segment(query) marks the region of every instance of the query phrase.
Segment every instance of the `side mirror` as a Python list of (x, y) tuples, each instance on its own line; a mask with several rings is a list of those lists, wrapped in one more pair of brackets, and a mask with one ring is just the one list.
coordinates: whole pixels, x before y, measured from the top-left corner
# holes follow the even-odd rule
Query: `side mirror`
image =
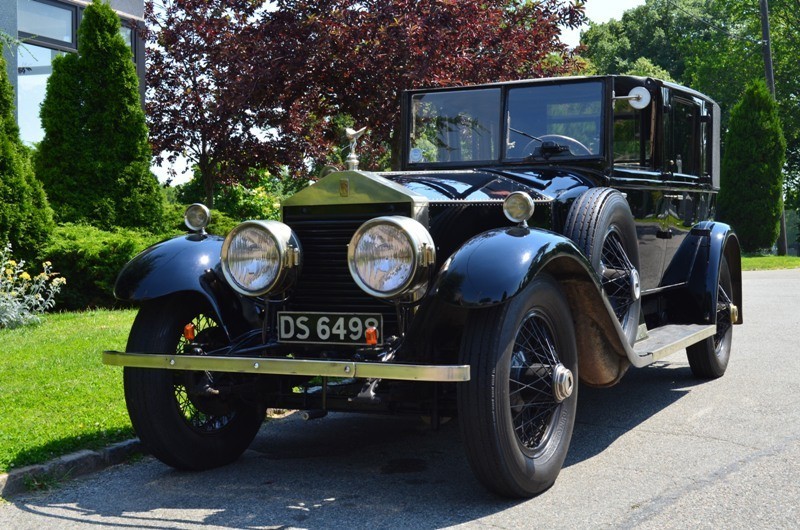
[(651, 101), (651, 93), (644, 87), (639, 86), (631, 89), (627, 96), (615, 96), (613, 100), (628, 100), (629, 105), (636, 110), (641, 110), (647, 107)]

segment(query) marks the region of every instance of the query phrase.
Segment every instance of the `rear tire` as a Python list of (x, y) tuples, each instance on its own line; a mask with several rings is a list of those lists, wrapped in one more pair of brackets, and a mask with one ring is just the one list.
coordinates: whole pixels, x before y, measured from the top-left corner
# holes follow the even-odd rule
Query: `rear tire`
[[(257, 433), (265, 417), (265, 407), (257, 400), (232, 393), (215, 395), (204, 390), (238, 375), (203, 372), (189, 372), (125, 367), (124, 372), (124, 385), (126, 402), (133, 427), (143, 443), (159, 460), (172, 467), (185, 470), (203, 470), (227, 464), (237, 459), (248, 447)], [(206, 342), (209, 348), (224, 346), (228, 339), (207, 307), (199, 307), (186, 298), (174, 297), (165, 301), (151, 302), (141, 308), (134, 322), (127, 345), (127, 352), (181, 354), (188, 343), (183, 336), (184, 326), (193, 322), (197, 331), (195, 342)]]
[(717, 331), (715, 335), (687, 348), (687, 356), (693, 374), (698, 378), (709, 379), (719, 378), (725, 373), (730, 357), (732, 341), (732, 321), (730, 308), (732, 292), (732, 280), (727, 261), (723, 256), (720, 265), (717, 296)]
[(459, 421), (468, 460), (478, 480), (491, 491), (506, 497), (531, 497), (548, 489), (555, 481), (566, 457), (576, 415), (578, 364), (572, 317), (561, 287), (549, 275), (539, 275), (519, 294), (506, 304), (472, 312), (467, 323), (460, 362), (471, 365), (471, 380), (458, 386)]

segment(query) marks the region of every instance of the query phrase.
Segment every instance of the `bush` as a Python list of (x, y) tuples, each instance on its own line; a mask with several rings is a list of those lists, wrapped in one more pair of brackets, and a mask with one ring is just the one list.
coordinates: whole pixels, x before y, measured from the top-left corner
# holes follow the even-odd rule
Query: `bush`
[(131, 58), (131, 51), (120, 33), (120, 19), (107, 3), (94, 0), (84, 11), (78, 33), (78, 54), (67, 54), (53, 59), (53, 71), (48, 80), (45, 99), (42, 104), (41, 115), (45, 136), (40, 144), (36, 162), (36, 174), (44, 184), (59, 222), (88, 223), (106, 230), (117, 226), (151, 230), (160, 230), (163, 206), (157, 180), (150, 171), (151, 153), (144, 113), (141, 106), (137, 74)]
[[(290, 187), (297, 184), (273, 176), (265, 171), (253, 170), (249, 181), (246, 186), (239, 183), (223, 186), (215, 186), (214, 205), (217, 210), (237, 220), (256, 219), (280, 219), (280, 202), (291, 193)], [(205, 193), (200, 175), (196, 175), (193, 179), (175, 188), (175, 197), (179, 202), (187, 204), (204, 202)]]
[(0, 52), (0, 245), (10, 241), (19, 257), (32, 260), (49, 238), (52, 225), (52, 211), (49, 206), (41, 184), (34, 175), (29, 151), (21, 142), (13, 110), (13, 91), (7, 77), (5, 60)]
[(748, 85), (741, 100), (735, 105), (731, 113), (729, 128), (725, 138), (725, 149), (721, 166), (721, 189), (718, 197), (717, 218), (732, 225), (740, 239), (743, 251), (750, 252), (771, 248), (778, 236), (780, 215), (783, 208), (783, 167), (785, 159), (786, 142), (783, 136), (776, 103), (763, 81), (759, 80)]
[(16, 262), (13, 258), (11, 244), (7, 244), (0, 252), (0, 328), (13, 328), (40, 321), (38, 315), (55, 306), (55, 297), (66, 282), (64, 278), (53, 272), (50, 261), (42, 263), (43, 271), (34, 277), (24, 270), (25, 261)]
[[(165, 228), (161, 235), (166, 238), (185, 233), (188, 231), (184, 221), (185, 210), (189, 205), (172, 203), (165, 206)], [(206, 232), (217, 235), (224, 236), (237, 225), (240, 221), (232, 218), (223, 212), (216, 210), (211, 210), (211, 220)]]
[(44, 254), (52, 262), (57, 263), (62, 274), (69, 279), (69, 283), (56, 299), (59, 306), (69, 310), (74, 310), (97, 307), (112, 307), (120, 305), (113, 295), (113, 289), (117, 276), (125, 264), (137, 254), (149, 246), (164, 238), (129, 230), (112, 232), (101, 230), (92, 226), (65, 224), (56, 228), (52, 242), (46, 248)]

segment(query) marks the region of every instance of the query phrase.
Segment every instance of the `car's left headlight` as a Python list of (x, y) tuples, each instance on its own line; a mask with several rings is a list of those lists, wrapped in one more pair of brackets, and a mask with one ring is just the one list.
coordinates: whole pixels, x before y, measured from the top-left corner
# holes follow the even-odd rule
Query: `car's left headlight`
[(350, 272), (356, 283), (367, 293), (378, 298), (387, 299), (396, 299), (422, 290), (427, 284), (430, 274), (430, 269), (436, 262), (434, 242), (430, 234), (422, 224), (411, 218), (399, 216), (384, 216), (367, 221), (355, 232), (348, 246), (348, 264)]
[(280, 222), (268, 220), (266, 221), (247, 221), (234, 228), (224, 240), (221, 251), (221, 261), (223, 274), (233, 289), (247, 296), (259, 296), (272, 292), (279, 292), (288, 288), (296, 277), (301, 263), (301, 250), (299, 241), (290, 227)]

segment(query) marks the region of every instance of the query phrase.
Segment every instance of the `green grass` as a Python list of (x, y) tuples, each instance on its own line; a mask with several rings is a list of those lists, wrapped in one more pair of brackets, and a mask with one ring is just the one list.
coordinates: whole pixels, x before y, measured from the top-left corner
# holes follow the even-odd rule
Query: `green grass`
[(104, 366), (101, 362), (101, 350), (106, 349), (123, 350), (135, 311), (98, 311), (51, 314), (45, 316), (41, 324), (9, 330), (0, 329), (0, 410), (2, 414), (0, 424), (0, 472), (46, 460), (81, 449), (94, 449), (134, 436), (125, 408), (120, 368)]
[(750, 255), (748, 256), (742, 256), (742, 269), (747, 271), (766, 270), (787, 269), (800, 268), (800, 257), (796, 256), (751, 255)]

